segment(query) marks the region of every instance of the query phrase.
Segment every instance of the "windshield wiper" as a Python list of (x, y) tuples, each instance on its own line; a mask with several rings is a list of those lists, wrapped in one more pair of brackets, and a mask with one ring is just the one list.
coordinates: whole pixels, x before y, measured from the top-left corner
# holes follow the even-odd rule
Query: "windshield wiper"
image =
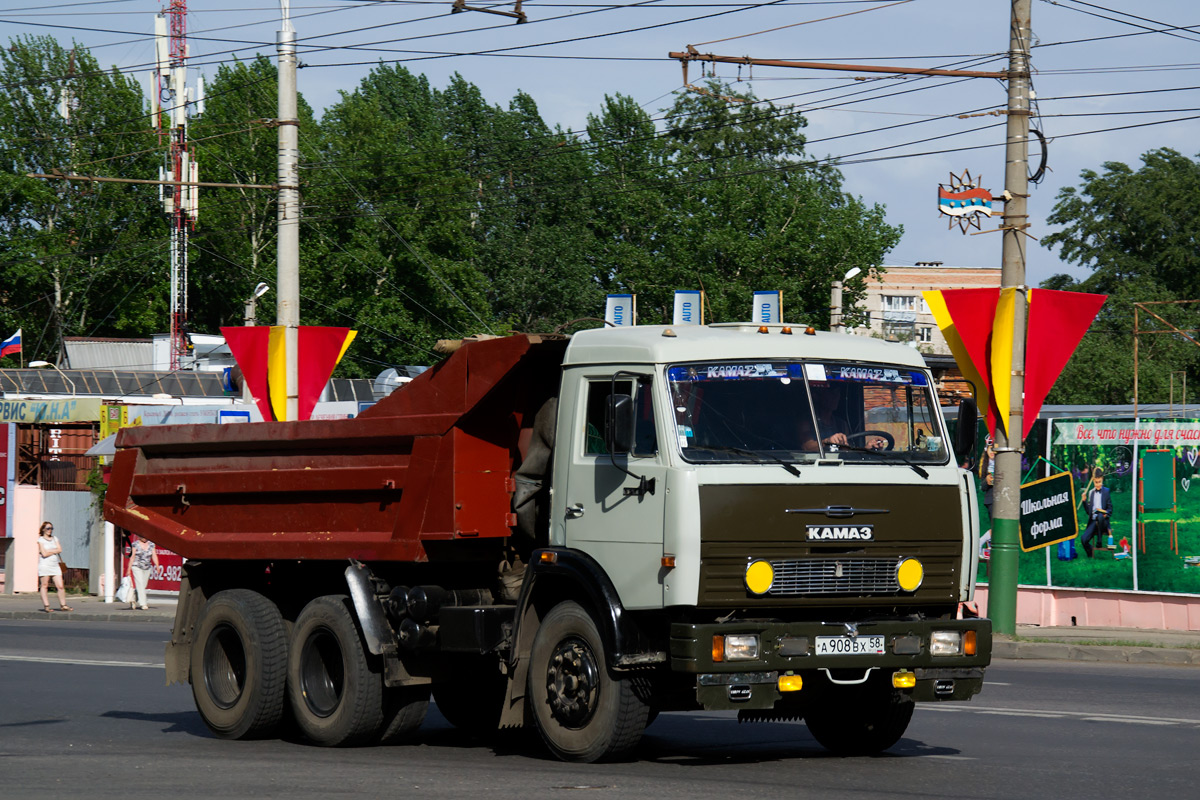
[(747, 456), (761, 463), (765, 461), (772, 461), (779, 464), (790, 474), (799, 477), (801, 472), (791, 463), (771, 454), (725, 445), (710, 445), (700, 446), (692, 445), (687, 449), (706, 450), (714, 452), (729, 452)]
[(916, 463), (911, 460), (904, 452), (892, 450), (879, 450), (852, 445), (835, 445), (839, 451), (843, 450), (863, 453), (895, 459), (908, 466), (921, 477), (928, 480), (929, 473)]

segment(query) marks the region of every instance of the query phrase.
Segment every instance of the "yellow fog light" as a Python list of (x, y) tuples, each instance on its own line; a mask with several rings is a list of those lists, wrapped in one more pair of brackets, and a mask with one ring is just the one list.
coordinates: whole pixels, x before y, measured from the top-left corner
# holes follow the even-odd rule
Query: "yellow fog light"
[(802, 690), (802, 679), (800, 675), (781, 675), (778, 679), (778, 688), (780, 692), (789, 692)]
[(774, 577), (774, 569), (768, 561), (756, 560), (747, 567), (745, 581), (747, 588), (756, 595), (762, 595), (769, 591), (773, 583)]
[(898, 564), (896, 576), (898, 584), (901, 590), (907, 592), (914, 592), (919, 588), (923, 580), (924, 573), (923, 566), (920, 561), (914, 558), (905, 558)]
[(895, 672), (892, 677), (892, 683), (894, 688), (903, 689), (909, 689), (915, 687), (916, 683), (916, 677), (914, 672), (904, 670)]

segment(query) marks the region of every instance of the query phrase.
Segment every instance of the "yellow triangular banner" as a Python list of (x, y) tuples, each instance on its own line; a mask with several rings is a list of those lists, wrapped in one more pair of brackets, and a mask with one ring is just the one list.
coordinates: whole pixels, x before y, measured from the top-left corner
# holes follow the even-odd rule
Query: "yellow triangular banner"
[(945, 301), (940, 290), (922, 291), (925, 300), (964, 377), (974, 385), (977, 394), (976, 401), (980, 409), (987, 409), (990, 399), (986, 381), (976, 368), (951, 318)]
[(993, 323), (990, 354), (991, 379), (998, 416), (998, 423), (1004, 427), (1007, 436), (1009, 417), (1011, 408), (1013, 343), (1017, 288), (1010, 287), (1001, 289)]
[(286, 326), (271, 326), (268, 343), (268, 368), (267, 372), (270, 403), (276, 420), (283, 421), (287, 420), (286, 351)]

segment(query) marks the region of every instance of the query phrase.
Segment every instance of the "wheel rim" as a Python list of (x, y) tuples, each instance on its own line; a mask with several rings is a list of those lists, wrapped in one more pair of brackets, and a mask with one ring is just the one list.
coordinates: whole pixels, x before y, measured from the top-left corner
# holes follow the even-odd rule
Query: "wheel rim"
[(314, 715), (324, 718), (333, 714), (342, 699), (345, 677), (341, 648), (335, 636), (329, 630), (319, 630), (312, 633), (306, 640), (302, 648), (300, 676), (302, 693), (307, 707)]
[(600, 683), (598, 665), (594, 654), (586, 642), (576, 636), (561, 641), (551, 655), (547, 670), (547, 682), (548, 700), (552, 714), (563, 725), (570, 728), (582, 728), (592, 717), (596, 709)]
[(241, 637), (233, 627), (226, 624), (216, 626), (210, 633), (204, 646), (203, 667), (204, 680), (207, 692), (213, 703), (222, 709), (229, 709), (236, 705), (242, 695), (246, 679), (246, 658), (245, 649)]

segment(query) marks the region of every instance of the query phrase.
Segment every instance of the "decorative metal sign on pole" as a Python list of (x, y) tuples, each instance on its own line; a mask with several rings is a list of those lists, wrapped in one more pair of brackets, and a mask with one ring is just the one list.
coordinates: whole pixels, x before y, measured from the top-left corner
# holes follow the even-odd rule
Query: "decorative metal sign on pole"
[(950, 217), (949, 225), (951, 229), (957, 225), (965, 235), (971, 227), (981, 229), (980, 216), (992, 217), (993, 211), (992, 204), (996, 200), (989, 191), (980, 187), (981, 176), (972, 180), (970, 170), (964, 170), (963, 176), (950, 173), (950, 185), (939, 184), (938, 195), (938, 207), (941, 214)]

